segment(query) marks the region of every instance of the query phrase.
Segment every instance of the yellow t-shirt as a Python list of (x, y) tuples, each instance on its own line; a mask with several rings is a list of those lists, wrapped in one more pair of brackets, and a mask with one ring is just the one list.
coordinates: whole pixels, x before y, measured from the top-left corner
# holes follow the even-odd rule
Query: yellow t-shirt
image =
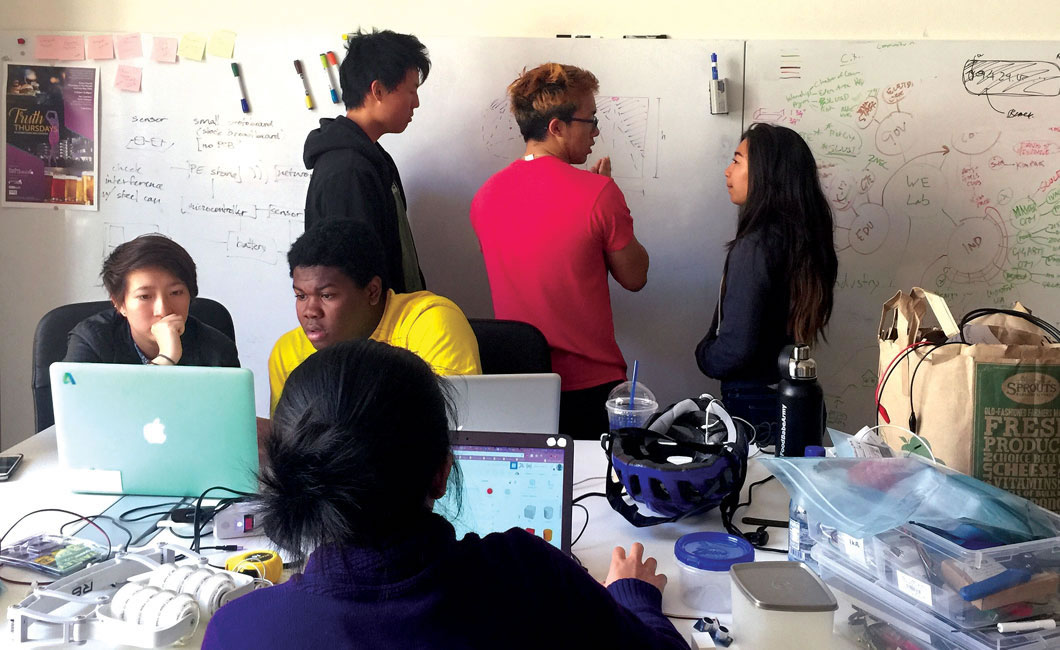
[[(428, 363), (439, 375), (481, 374), (481, 365), (477, 341), (467, 320), (460, 308), (450, 300), (426, 291), (404, 294), (397, 294), (388, 289), (386, 306), (379, 323), (369, 338), (411, 351)], [(302, 329), (298, 327), (284, 334), (275, 344), (268, 361), (271, 399), (270, 413), (274, 412), (287, 378), (294, 369), (316, 351)]]

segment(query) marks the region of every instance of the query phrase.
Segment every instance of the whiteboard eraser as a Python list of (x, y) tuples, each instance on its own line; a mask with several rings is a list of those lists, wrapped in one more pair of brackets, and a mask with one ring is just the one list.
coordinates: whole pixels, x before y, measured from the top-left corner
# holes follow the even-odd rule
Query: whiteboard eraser
[(706, 650), (716, 648), (715, 644), (709, 633), (705, 632), (699, 632), (693, 631), (690, 636), (690, 648), (693, 650)]
[(726, 79), (718, 79), (709, 81), (710, 99), (710, 109), (712, 115), (728, 114), (726, 90)]

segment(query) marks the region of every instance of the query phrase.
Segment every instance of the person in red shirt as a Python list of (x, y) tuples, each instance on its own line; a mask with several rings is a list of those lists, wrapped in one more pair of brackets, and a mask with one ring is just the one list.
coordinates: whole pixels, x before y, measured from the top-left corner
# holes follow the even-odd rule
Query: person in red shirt
[(478, 191), (471, 205), (470, 218), (482, 250), (491, 289), (495, 318), (529, 322), (541, 330), (551, 346), (552, 367), (562, 378), (560, 431), (574, 437), (594, 438), (609, 428), (604, 403), (611, 389), (626, 378), (626, 363), (615, 339), (608, 281), (608, 273), (626, 290), (639, 291), (646, 283), (650, 256), (634, 235), (632, 218), (623, 195), (610, 176), (610, 160), (604, 157), (585, 170), (574, 167), (586, 162), (599, 131), (594, 95), (599, 83), (591, 72), (569, 65), (547, 63), (524, 73), (508, 87), (512, 111), (526, 143), (525, 155), (491, 177)]

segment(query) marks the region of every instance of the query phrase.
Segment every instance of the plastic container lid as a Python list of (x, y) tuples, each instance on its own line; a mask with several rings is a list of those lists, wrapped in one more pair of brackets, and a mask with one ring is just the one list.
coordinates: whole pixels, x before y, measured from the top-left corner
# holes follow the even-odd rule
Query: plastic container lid
[(627, 380), (611, 390), (605, 403), (609, 408), (635, 411), (650, 409), (653, 413), (658, 407), (658, 403), (652, 391), (639, 381), (635, 388), (636, 392), (631, 403), (631, 394), (632, 382)]
[(802, 562), (777, 562), (769, 561), (733, 565), (730, 570), (733, 583), (756, 608), (763, 610), (798, 612), (821, 612), (838, 610), (838, 603), (825, 583)]
[(710, 571), (727, 571), (735, 564), (754, 561), (754, 548), (746, 540), (726, 533), (716, 532), (697, 532), (684, 535), (676, 541), (674, 552), (677, 560), (690, 567)]

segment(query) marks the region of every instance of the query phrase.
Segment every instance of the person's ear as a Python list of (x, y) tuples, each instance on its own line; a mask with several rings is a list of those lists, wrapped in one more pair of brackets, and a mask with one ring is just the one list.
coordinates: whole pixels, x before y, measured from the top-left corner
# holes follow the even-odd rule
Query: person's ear
[(553, 137), (562, 138), (565, 132), (566, 123), (558, 118), (552, 118), (548, 124), (547, 131), (548, 135)]
[(112, 297), (111, 301), (116, 311), (123, 317), (127, 317), (123, 299), (120, 303), (117, 299)]
[(436, 475), (432, 482), (429, 497), (434, 500), (441, 499), (445, 495), (450, 474), (453, 466), (454, 460), (452, 454), (449, 454), (443, 466)]
[(369, 94), (375, 101), (380, 102), (386, 94), (387, 90), (384, 85), (380, 80), (375, 80), (370, 84)]
[(381, 278), (378, 276), (373, 276), (366, 286), (367, 292), (368, 292), (369, 304), (375, 305), (379, 303), (383, 295)]

